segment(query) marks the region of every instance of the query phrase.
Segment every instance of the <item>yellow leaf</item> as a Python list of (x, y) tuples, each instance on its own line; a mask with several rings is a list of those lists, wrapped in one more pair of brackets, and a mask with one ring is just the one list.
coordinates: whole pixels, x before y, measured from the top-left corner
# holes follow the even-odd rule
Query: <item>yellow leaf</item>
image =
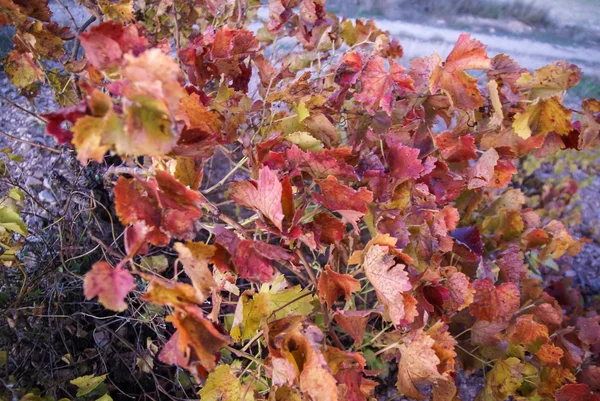
[(239, 315), (241, 314), (241, 322), (237, 321), (234, 321), (234, 326), (231, 331), (231, 335), (236, 341), (243, 340), (247, 340), (253, 337), (261, 328), (263, 320), (269, 317), (269, 293), (259, 293), (252, 296), (247, 290), (241, 297), (239, 301), (238, 308), (241, 308), (241, 313), (236, 309), (236, 316), (239, 320)]
[(582, 73), (581, 69), (575, 65), (562, 60), (540, 68), (536, 70), (533, 76), (524, 74), (517, 82), (518, 84), (531, 89), (531, 100), (541, 97), (544, 98), (560, 94), (579, 83)]
[(568, 135), (572, 129), (571, 121), (572, 112), (563, 105), (557, 97), (552, 97), (547, 99), (541, 99), (529, 105), (524, 112), (516, 114), (513, 123), (513, 129), (521, 138), (526, 139), (533, 135), (544, 135), (553, 131), (560, 135)]
[(175, 177), (180, 182), (194, 190), (198, 190), (201, 184), (203, 173), (203, 163), (201, 158), (177, 156), (176, 158)]
[(78, 387), (78, 390), (76, 396), (79, 397), (88, 394), (94, 390), (102, 383), (103, 383), (108, 375), (104, 373), (104, 375), (96, 377), (95, 375), (88, 375), (79, 377), (70, 381), (70, 383)]
[(488, 94), (494, 110), (494, 113), (490, 122), (490, 125), (497, 126), (501, 125), (504, 118), (501, 101), (500, 100), (498, 90), (498, 85), (496, 81), (492, 79), (488, 83), (487, 87), (488, 91)]
[(298, 116), (298, 122), (301, 122), (308, 117), (309, 117), (310, 113), (304, 102), (301, 102), (295, 107), (294, 108)]
[(270, 294), (269, 303), (270, 313), (273, 314), (272, 320), (280, 319), (286, 316), (295, 315), (300, 315), (305, 316), (313, 312), (314, 306), (312, 302), (315, 296), (310, 295), (310, 291), (306, 290), (299, 285), (290, 289), (274, 294)]
[(111, 147), (107, 140), (108, 137), (115, 137), (123, 134), (123, 126), (121, 121), (116, 114), (111, 112), (107, 116), (100, 118), (99, 117), (85, 116), (79, 119), (72, 128), (74, 134), (72, 142), (77, 151), (77, 158), (82, 164), (86, 164), (89, 159), (99, 162), (102, 162), (104, 156)]
[(295, 144), (299, 146), (302, 150), (306, 151), (311, 150), (317, 152), (323, 150), (323, 144), (320, 140), (313, 137), (310, 133), (306, 132), (295, 132), (285, 137), (286, 139)]
[(254, 401), (254, 393), (251, 389), (247, 389), (243, 387), (237, 377), (233, 374), (229, 365), (221, 365), (212, 372), (210, 373), (204, 386), (199, 392), (202, 401), (241, 401), (245, 394), (245, 401)]
[(510, 396), (515, 394), (521, 384), (523, 379), (522, 374), (525, 367), (518, 358), (512, 357), (503, 360), (498, 360), (490, 372), (486, 376), (486, 381), (484, 389), (477, 395), (476, 401), (495, 400), (505, 400)]

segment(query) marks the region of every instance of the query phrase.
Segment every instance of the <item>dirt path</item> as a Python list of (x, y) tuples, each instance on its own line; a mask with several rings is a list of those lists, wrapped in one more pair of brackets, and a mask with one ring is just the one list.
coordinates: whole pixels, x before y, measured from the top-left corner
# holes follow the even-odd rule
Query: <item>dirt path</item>
[[(521, 38), (514, 38), (503, 35), (496, 35), (478, 32), (472, 35), (488, 46), (488, 51), (492, 56), (501, 53), (509, 54), (524, 67), (530, 69), (536, 69), (556, 60), (563, 59), (576, 64), (581, 67), (585, 74), (600, 78), (600, 49), (567, 46)], [(416, 57), (426, 56), (436, 52), (442, 56), (446, 56), (450, 52), (462, 30), (411, 23), (400, 21), (376, 20), (378, 27), (388, 31), (400, 40), (405, 52), (405, 58), (409, 60)]]

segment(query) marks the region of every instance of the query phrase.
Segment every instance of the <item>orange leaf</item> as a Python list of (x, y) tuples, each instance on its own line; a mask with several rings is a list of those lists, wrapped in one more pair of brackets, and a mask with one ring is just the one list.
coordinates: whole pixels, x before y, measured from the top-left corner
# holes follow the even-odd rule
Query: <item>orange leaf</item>
[(339, 310), (334, 313), (334, 319), (340, 326), (343, 329), (354, 339), (354, 345), (361, 345), (364, 336), (367, 323), (368, 323), (369, 317), (372, 311), (368, 310), (359, 311)]
[(540, 359), (540, 361), (546, 364), (553, 365), (559, 364), (561, 359), (564, 354), (563, 350), (561, 348), (549, 343), (545, 343), (547, 344), (543, 344), (535, 355)]
[(427, 330), (426, 334), (431, 337), (434, 341), (432, 348), (435, 352), (440, 361), (438, 368), (439, 373), (444, 373), (448, 371), (453, 371), (455, 362), (454, 360), (457, 355), (455, 351), (456, 340), (451, 335), (448, 331), (448, 326), (442, 322), (438, 322)]
[(519, 316), (516, 321), (516, 324), (508, 330), (509, 339), (515, 344), (530, 345), (537, 342), (545, 343), (549, 341), (548, 327), (533, 320), (533, 315), (529, 314)]
[(444, 377), (438, 373), (438, 367), (440, 360), (437, 356), (434, 348), (435, 340), (421, 330), (411, 332), (404, 338), (404, 342), (398, 346), (401, 353), (401, 357), (398, 364), (398, 378), (397, 387), (400, 392), (409, 397), (419, 400), (425, 399), (427, 397), (417, 388), (427, 384), (431, 384)]
[(220, 350), (231, 342), (231, 339), (220, 331), (214, 324), (203, 317), (201, 309), (194, 307), (185, 307), (185, 312), (175, 312), (169, 319), (178, 330), (177, 348), (191, 364), (196, 361), (207, 371), (212, 371), (216, 366), (219, 356)]
[(477, 79), (466, 73), (466, 70), (489, 70), (491, 67), (491, 61), (487, 56), (484, 46), (478, 41), (470, 38), (470, 35), (462, 33), (459, 37), (452, 51), (448, 56), (444, 64), (438, 63), (432, 73), (430, 80), (431, 93), (435, 93), (442, 88), (450, 96), (455, 107), (465, 110), (471, 110), (482, 106), (486, 103), (477, 86)]
[(213, 289), (217, 287), (217, 283), (214, 281), (212, 273), (208, 267), (209, 257), (196, 257), (191, 249), (181, 243), (175, 243), (173, 247), (178, 252), (179, 260), (182, 264), (185, 272), (191, 280), (196, 293), (197, 298), (203, 302), (209, 297)]
[(326, 303), (330, 309), (337, 299), (342, 295), (347, 302), (351, 297), (352, 293), (358, 291), (360, 288), (360, 281), (348, 274), (341, 274), (331, 270), (330, 266), (326, 265), (324, 269), (319, 276), (318, 289), (319, 296), (321, 303)]
[(337, 178), (330, 175), (324, 180), (318, 182), (321, 189), (321, 194), (314, 194), (315, 199), (332, 211), (352, 210), (364, 214), (368, 213), (367, 204), (373, 200), (373, 194), (362, 186), (358, 191), (338, 182)]
[(176, 309), (184, 309), (187, 305), (200, 304), (204, 301), (199, 299), (196, 291), (191, 285), (164, 279), (160, 277), (143, 274), (142, 277), (150, 282), (149, 283), (145, 293), (142, 298), (147, 301), (164, 306), (164, 305), (172, 307)]
[(474, 301), (470, 306), (470, 313), (474, 316), (487, 321), (508, 321), (518, 309), (520, 305), (520, 294), (517, 286), (513, 283), (502, 283), (497, 288), (489, 277), (485, 279), (474, 281), (473, 286), (476, 291)]

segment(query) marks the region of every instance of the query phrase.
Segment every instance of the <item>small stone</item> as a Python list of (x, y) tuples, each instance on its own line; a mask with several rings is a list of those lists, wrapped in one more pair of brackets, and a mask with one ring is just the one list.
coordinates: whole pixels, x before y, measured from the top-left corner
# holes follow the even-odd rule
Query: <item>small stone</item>
[(38, 196), (41, 201), (43, 202), (52, 203), (56, 203), (56, 200), (54, 196), (51, 191), (47, 190), (42, 190), (39, 194)]
[(25, 185), (29, 187), (33, 187), (42, 186), (43, 184), (43, 182), (33, 176), (30, 176), (26, 179), (25, 184)]

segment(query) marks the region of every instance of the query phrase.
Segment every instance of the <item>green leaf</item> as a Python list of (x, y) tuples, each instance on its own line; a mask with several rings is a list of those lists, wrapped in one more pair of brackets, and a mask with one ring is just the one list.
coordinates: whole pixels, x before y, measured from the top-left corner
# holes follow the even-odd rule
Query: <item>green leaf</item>
[(10, 197), (18, 202), (23, 202), (24, 198), (24, 194), (23, 193), (20, 189), (14, 187), (10, 189), (8, 195)]
[(18, 208), (15, 207), (14, 209), (5, 205), (0, 208), (0, 227), (4, 227), (6, 229), (24, 236), (27, 236), (28, 232), (25, 223), (22, 221), (18, 212)]

